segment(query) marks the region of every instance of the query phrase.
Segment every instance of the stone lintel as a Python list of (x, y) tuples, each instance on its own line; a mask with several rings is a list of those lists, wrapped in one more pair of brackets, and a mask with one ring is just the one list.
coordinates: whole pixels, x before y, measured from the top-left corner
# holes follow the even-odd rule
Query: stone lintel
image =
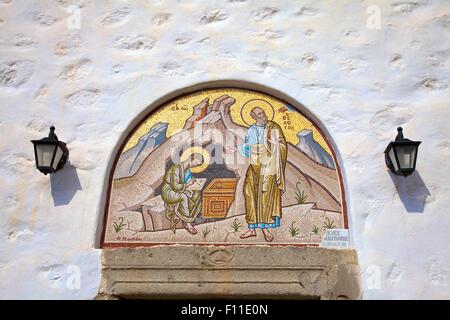
[(358, 260), (356, 250), (338, 250), (315, 247), (281, 246), (238, 246), (160, 245), (162, 246), (120, 249), (104, 249), (102, 253), (102, 281), (98, 299), (120, 298), (135, 299), (224, 298), (314, 299), (361, 299), (361, 292)]

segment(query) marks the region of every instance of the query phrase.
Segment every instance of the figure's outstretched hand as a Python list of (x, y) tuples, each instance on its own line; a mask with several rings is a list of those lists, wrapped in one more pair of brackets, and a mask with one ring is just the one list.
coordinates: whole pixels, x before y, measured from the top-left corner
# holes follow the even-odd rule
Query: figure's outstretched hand
[(195, 180), (193, 179), (190, 180), (190, 181), (186, 183), (186, 187), (188, 187), (194, 184)]
[(235, 153), (237, 150), (238, 149), (234, 146), (229, 146), (225, 148), (227, 154), (228, 153)]

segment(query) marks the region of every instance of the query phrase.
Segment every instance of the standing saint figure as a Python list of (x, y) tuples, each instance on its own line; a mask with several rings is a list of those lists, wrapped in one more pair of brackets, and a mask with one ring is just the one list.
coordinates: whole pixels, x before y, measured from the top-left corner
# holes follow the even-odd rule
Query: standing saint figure
[(166, 218), (171, 221), (171, 228), (175, 234), (176, 230), (176, 225), (180, 220), (183, 221), (186, 230), (193, 235), (197, 234), (198, 232), (193, 225), (195, 219), (201, 211), (201, 191), (196, 190), (192, 191), (186, 190), (194, 181), (192, 173), (190, 169), (199, 166), (202, 162), (202, 157), (196, 154), (194, 156), (190, 156), (184, 161), (172, 165), (166, 172), (163, 180), (161, 196), (165, 203), (166, 213)]
[(287, 155), (287, 146), (285, 137), (280, 126), (276, 123), (268, 119), (267, 115), (261, 107), (256, 107), (251, 110), (251, 117), (257, 122), (250, 126), (246, 135), (244, 144), (237, 146), (237, 149), (242, 156), (250, 159), (250, 163), (245, 177), (244, 186), (244, 191), (246, 214), (246, 221), (248, 225), (248, 231), (241, 235), (241, 239), (256, 237), (256, 229), (261, 229), (264, 237), (267, 242), (273, 241), (274, 237), (268, 228), (276, 228), (280, 226), (280, 222), (282, 215), (281, 197), (285, 190), (285, 170)]

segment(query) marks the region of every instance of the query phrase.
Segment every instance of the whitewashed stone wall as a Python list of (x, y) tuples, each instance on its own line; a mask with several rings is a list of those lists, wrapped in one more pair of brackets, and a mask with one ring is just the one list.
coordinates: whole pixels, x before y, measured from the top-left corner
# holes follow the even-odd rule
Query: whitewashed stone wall
[[(123, 136), (149, 105), (176, 90), (203, 82), (228, 79), (254, 82), (281, 92), (305, 105), (331, 135), (338, 150), (345, 177), (352, 241), (359, 254), (365, 299), (450, 298), (450, 165), (449, 95), (450, 53), (450, 3), (446, 0), (382, 1), (268, 1), (234, 0), (227, 1), (79, 0), (0, 0), (0, 298), (92, 299), (97, 294), (100, 277), (99, 225), (103, 218), (102, 198), (111, 158)], [(422, 141), (418, 162), (418, 174), (405, 179), (390, 176), (384, 164), (383, 152), (401, 124), (407, 137)], [(31, 141), (47, 135), (50, 124), (56, 126), (59, 137), (67, 142), (70, 150), (70, 163), (61, 173), (44, 177), (35, 169)]]

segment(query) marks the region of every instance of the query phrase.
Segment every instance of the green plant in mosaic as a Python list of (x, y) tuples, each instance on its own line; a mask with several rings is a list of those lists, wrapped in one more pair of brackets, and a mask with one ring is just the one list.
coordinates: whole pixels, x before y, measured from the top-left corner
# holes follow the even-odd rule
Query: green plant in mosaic
[(318, 235), (319, 233), (319, 226), (318, 228), (315, 224), (312, 228), (312, 233)]
[(113, 223), (113, 227), (116, 233), (118, 233), (124, 229), (125, 227), (126, 226), (124, 222), (124, 218), (122, 217), (121, 216), (118, 220)]
[(243, 227), (241, 223), (238, 218), (235, 218), (233, 222), (230, 225), (233, 230), (234, 230), (234, 234), (235, 233), (239, 232), (242, 227)]
[(304, 191), (300, 191), (301, 182), (297, 182), (296, 185), (295, 196), (297, 203), (298, 204), (302, 204), (306, 203), (307, 196)]
[(323, 228), (326, 229), (334, 229), (336, 227), (333, 220), (331, 220), (328, 216), (327, 218), (326, 216), (325, 221), (323, 224)]
[(209, 226), (207, 227), (206, 228), (202, 230), (203, 239), (206, 241), (207, 236), (210, 234), (211, 230)]
[(300, 230), (299, 228), (294, 226), (296, 222), (294, 221), (293, 221), (289, 229), (289, 233), (291, 237), (296, 237), (300, 234)]

